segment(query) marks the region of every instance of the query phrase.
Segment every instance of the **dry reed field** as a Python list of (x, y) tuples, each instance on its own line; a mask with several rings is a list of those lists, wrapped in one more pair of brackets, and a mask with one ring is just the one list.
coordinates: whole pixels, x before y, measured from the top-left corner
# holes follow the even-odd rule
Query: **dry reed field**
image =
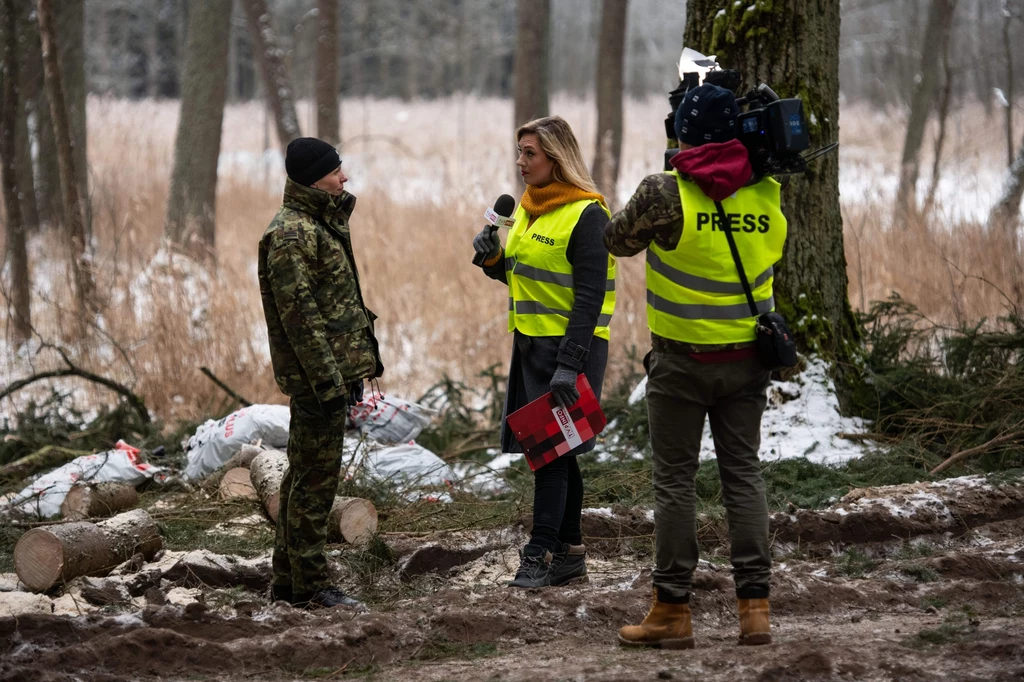
[[(256, 275), (256, 243), (279, 205), (285, 169), (270, 126), (259, 103), (229, 105), (224, 121), (217, 209), (217, 271), (207, 272), (160, 248), (179, 105), (173, 101), (89, 99), (88, 136), (97, 271), (105, 309), (85, 341), (74, 340), (62, 241), (51, 231), (36, 235), (30, 241), (34, 325), (42, 340), (67, 347), (80, 365), (129, 384), (164, 419), (205, 417), (224, 397), (198, 370), (204, 365), (253, 402), (282, 402), (270, 370)], [(379, 315), (378, 332), (387, 369), (381, 387), (413, 399), (445, 374), (471, 381), (483, 368), (507, 362), (510, 341), (505, 328), (506, 295), (501, 285), (486, 278), (472, 264), (471, 238), (482, 227), (482, 213), (500, 193), (522, 194), (516, 186), (511, 101), (462, 97), (436, 101), (345, 100), (342, 110), (342, 154), (351, 192), (360, 198), (351, 226), (367, 304)], [(1006, 248), (1006, 239), (988, 234), (983, 219), (999, 191), (1005, 159), (1000, 122), (971, 109), (951, 116), (934, 215), (910, 225), (893, 225), (891, 212), (904, 126), (902, 112), (888, 113), (851, 105), (842, 109), (841, 184), (851, 302), (858, 310), (895, 290), (937, 322), (952, 323), (1005, 314), (1014, 297), (1012, 280), (1020, 270), (1020, 258)], [(621, 206), (644, 175), (660, 169), (664, 142), (662, 123), (668, 105), (660, 98), (627, 102), (622, 170), (616, 200)], [(613, 376), (625, 370), (629, 348), (647, 348), (642, 257), (622, 262), (610, 368)], [(55, 353), (37, 343), (16, 353), (2, 340), (0, 385), (61, 363)], [(597, 116), (592, 101), (555, 97), (551, 110), (570, 121), (590, 162)], [(931, 159), (922, 162), (922, 198), (930, 180)], [(301, 104), (299, 118), (308, 132), (311, 118), (308, 103)], [(9, 340), (8, 310), (0, 311), (0, 326)], [(92, 388), (69, 382), (68, 388), (85, 396)], [(13, 414), (18, 404), (6, 400), (0, 414)]]

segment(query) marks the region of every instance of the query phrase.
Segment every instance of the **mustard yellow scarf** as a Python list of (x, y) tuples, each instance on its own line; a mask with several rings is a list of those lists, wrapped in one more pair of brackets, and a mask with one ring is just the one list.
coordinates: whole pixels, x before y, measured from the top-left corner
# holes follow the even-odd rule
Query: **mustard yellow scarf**
[(581, 200), (598, 200), (602, 205), (607, 206), (605, 199), (601, 194), (587, 191), (573, 185), (558, 181), (554, 181), (543, 187), (528, 185), (521, 199), (520, 204), (526, 213), (535, 218), (550, 212), (561, 206)]

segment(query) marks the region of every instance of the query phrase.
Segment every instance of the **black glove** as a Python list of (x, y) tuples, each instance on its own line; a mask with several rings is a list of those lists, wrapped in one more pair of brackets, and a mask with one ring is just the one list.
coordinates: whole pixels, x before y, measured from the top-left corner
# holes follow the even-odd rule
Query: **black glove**
[(554, 374), (550, 383), (550, 389), (557, 404), (566, 409), (570, 408), (579, 400), (580, 394), (576, 387), (578, 372), (570, 367), (560, 364)]
[(364, 392), (363, 391), (364, 387), (363, 380), (358, 381), (350, 384), (348, 397), (349, 405), (355, 405), (362, 401)]
[(477, 255), (474, 258), (474, 263), (480, 265), (485, 261), (492, 259), (500, 253), (501, 247), (500, 239), (497, 233), (497, 229), (492, 226), (487, 226), (481, 232), (477, 234), (473, 241), (474, 248)]

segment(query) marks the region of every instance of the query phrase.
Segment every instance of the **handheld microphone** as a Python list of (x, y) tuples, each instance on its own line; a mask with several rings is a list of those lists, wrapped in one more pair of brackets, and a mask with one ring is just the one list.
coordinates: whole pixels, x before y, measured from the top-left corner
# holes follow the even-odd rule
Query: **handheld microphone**
[[(493, 209), (486, 209), (484, 216), (488, 223), (485, 229), (489, 229), (491, 234), (499, 228), (504, 227), (511, 228), (515, 221), (510, 217), (515, 209), (515, 201), (513, 197), (507, 194), (503, 194), (495, 201)], [(481, 266), (486, 258), (486, 254), (476, 252), (473, 258), (473, 264)]]

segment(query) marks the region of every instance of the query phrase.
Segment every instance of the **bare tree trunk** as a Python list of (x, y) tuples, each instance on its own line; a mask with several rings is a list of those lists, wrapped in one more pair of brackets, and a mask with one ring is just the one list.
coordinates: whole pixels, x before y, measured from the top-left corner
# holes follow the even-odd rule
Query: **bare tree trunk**
[(18, 348), (31, 337), (30, 298), (30, 286), (25, 231), (17, 184), (18, 165), (16, 158), (16, 122), (19, 106), (17, 54), (16, 44), (17, 34), (13, 0), (0, 0), (0, 30), (2, 54), (2, 67), (3, 97), (0, 121), (0, 181), (6, 214), (6, 258), (10, 260), (11, 270), (10, 285), (14, 342)]
[(18, 9), (19, 61), (23, 98), (32, 115), (32, 133), (37, 145), (35, 187), (37, 202), (38, 218), (41, 224), (59, 225), (62, 221), (61, 191), (54, 133), (44, 82), (44, 71), (42, 61), (42, 51), (37, 16), (31, 3), (16, 3)]
[(296, 111), (292, 86), (283, 59), (283, 52), (280, 48), (272, 26), (272, 17), (265, 0), (242, 0), (253, 44), (253, 51), (260, 69), (266, 93), (274, 115), (279, 142), (283, 150), (291, 140), (301, 136), (300, 128)]
[(338, 0), (318, 0), (318, 32), (315, 68), (316, 78), (317, 136), (337, 147), (340, 142), (340, 123), (338, 65), (339, 56), (338, 33)]
[(548, 69), (550, 45), (550, 0), (517, 0), (517, 28), (514, 64), (514, 119), (513, 124), (517, 127), (531, 120), (549, 115), (548, 78)]
[(85, 54), (84, 39), (84, 0), (62, 0), (56, 3), (51, 0), (50, 4), (59, 62), (61, 68), (62, 86), (75, 164), (74, 168), (86, 239), (91, 236), (92, 215), (89, 192), (87, 156)]
[(16, 108), (15, 135), (17, 175), (16, 179), (25, 227), (27, 233), (35, 232), (39, 224), (39, 217), (34, 178), (34, 172), (31, 153), (31, 137), (28, 125), (28, 108), (22, 85), (24, 81), (19, 72), (18, 99)]
[(603, 0), (598, 55), (596, 92), (598, 121), (593, 168), (593, 177), (614, 212), (619, 207), (616, 195), (623, 136), (623, 78), (628, 0)]
[[(783, 0), (751, 17), (745, 3), (735, 7), (733, 0), (688, 0), (684, 44), (706, 54), (718, 54), (719, 62), (741, 72), (743, 92), (765, 81), (782, 97), (800, 96), (810, 125), (810, 147), (814, 149), (838, 140), (839, 122), (839, 62), (840, 0)], [(789, 187), (783, 193), (783, 209), (788, 221), (788, 236), (781, 266), (776, 271), (774, 290), (778, 310), (790, 321), (816, 320), (803, 328), (793, 327), (800, 346), (835, 359), (834, 369), (840, 377), (859, 341), (859, 332), (848, 298), (848, 283), (838, 182), (838, 154), (828, 154), (813, 163), (809, 173), (793, 177)], [(752, 39), (741, 26), (757, 25), (759, 30)]]
[(176, 137), (174, 161), (164, 236), (199, 260), (211, 257), (215, 241), (215, 216), (217, 171), (227, 84), (227, 35), (229, 30), (232, 4), (231, 0), (187, 0), (188, 21), (183, 72), (181, 109)]
[(55, 137), (62, 198), (64, 202), (65, 217), (64, 221), (71, 248), (71, 261), (79, 314), (82, 322), (88, 314), (96, 309), (94, 277), (86, 230), (84, 205), (81, 199), (77, 168), (78, 159), (73, 146), (71, 126), (66, 102), (53, 13), (50, 0), (38, 0), (38, 12), (46, 87)]
[(942, 63), (943, 67), (943, 87), (939, 102), (938, 121), (939, 127), (934, 146), (934, 154), (931, 179), (923, 211), (924, 216), (930, 215), (934, 206), (935, 197), (940, 179), (942, 154), (946, 132), (946, 126), (952, 92), (952, 86), (953, 74), (949, 59), (949, 40), (943, 47)]
[(1005, 95), (1007, 103), (1006, 108), (1006, 135), (1008, 164), (1012, 166), (1014, 159), (1013, 112), (1014, 106), (1014, 84), (1013, 51), (1011, 40), (1011, 22), (1013, 17), (1007, 0), (1004, 0), (1003, 5), (1004, 18), (1002, 30), (1004, 50), (1006, 60), (1007, 78)]
[(949, 37), (949, 31), (956, 5), (956, 0), (931, 0), (927, 24), (921, 45), (921, 59), (911, 103), (910, 113), (901, 162), (900, 182), (896, 202), (897, 210), (904, 216), (916, 213), (916, 185), (919, 174), (919, 157), (928, 117), (932, 107), (938, 71), (939, 56)]
[(1002, 191), (999, 199), (994, 206), (989, 215), (989, 224), (990, 228), (1006, 232), (1011, 238), (1011, 243), (1016, 246), (1018, 242), (1017, 233), (1022, 197), (1024, 197), (1024, 140), (1023, 138), (1016, 158), (1007, 171)]

